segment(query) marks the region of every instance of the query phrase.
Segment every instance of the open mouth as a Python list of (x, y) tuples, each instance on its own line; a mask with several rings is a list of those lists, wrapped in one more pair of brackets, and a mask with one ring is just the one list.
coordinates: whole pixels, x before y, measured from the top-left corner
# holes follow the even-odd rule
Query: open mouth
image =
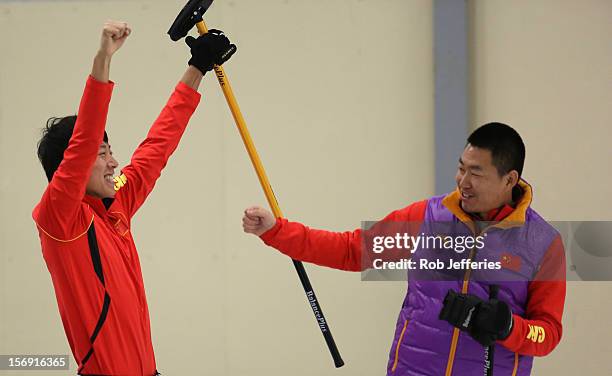
[(474, 197), (474, 195), (470, 194), (467, 193), (462, 191), (461, 194), (461, 199), (464, 200), (468, 200)]
[(107, 174), (103, 176), (106, 183), (114, 187), (115, 184), (113, 174)]

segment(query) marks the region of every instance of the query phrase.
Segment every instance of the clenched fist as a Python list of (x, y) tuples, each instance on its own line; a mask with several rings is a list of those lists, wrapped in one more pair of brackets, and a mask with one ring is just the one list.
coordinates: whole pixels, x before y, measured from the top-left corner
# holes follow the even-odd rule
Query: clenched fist
[(244, 232), (254, 234), (259, 236), (272, 228), (276, 224), (276, 219), (272, 213), (268, 210), (257, 206), (247, 208), (244, 212), (244, 215), (242, 220)]
[(102, 33), (99, 53), (110, 57), (120, 48), (131, 33), (131, 29), (126, 22), (116, 21), (109, 20), (105, 22)]

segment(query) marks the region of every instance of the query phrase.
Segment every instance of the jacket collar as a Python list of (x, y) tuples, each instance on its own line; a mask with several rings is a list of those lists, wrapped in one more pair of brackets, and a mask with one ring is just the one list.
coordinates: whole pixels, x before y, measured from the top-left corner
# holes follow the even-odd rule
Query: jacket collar
[[(85, 194), (84, 199), (83, 197), (83, 202), (90, 206), (95, 213), (100, 217), (104, 217), (108, 214), (108, 210), (111, 206), (113, 201), (111, 201), (106, 206), (102, 199), (91, 196), (92, 195)], [(112, 200), (114, 199), (109, 199)]]
[[(518, 184), (524, 193), (522, 195), (518, 200), (515, 207), (507, 216), (491, 227), (505, 228), (518, 227), (523, 225), (526, 219), (526, 213), (531, 204), (533, 195), (532, 188), (527, 182), (521, 179)], [(450, 193), (442, 199), (442, 204), (455, 216), (473, 230), (475, 229), (474, 219), (460, 207), (460, 193), (458, 187), (454, 192)]]

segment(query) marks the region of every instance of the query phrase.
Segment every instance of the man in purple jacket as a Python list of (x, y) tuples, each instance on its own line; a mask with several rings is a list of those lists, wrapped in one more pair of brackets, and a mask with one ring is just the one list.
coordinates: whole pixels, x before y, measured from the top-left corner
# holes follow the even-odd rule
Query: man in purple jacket
[(390, 214), (368, 231), (334, 232), (311, 229), (299, 223), (275, 218), (269, 211), (259, 207), (247, 208), (243, 218), (244, 231), (259, 236), (268, 245), (295, 259), (342, 270), (357, 271), (375, 267), (372, 262), (372, 231), (382, 233), (397, 225), (418, 226), (410, 235), (438, 238), (441, 233), (459, 239), (470, 235), (483, 243), (472, 243), (467, 251), (440, 253), (440, 246), (419, 248), (411, 255), (409, 262), (416, 263), (444, 259), (444, 266), (453, 261), (457, 267), (437, 270), (413, 270), (408, 273), (408, 288), (397, 322), (386, 373), (391, 376), (461, 376), (482, 375), (491, 365), (491, 350), (495, 348), (493, 362), (494, 375), (530, 375), (533, 357), (549, 354), (560, 341), (562, 333), (562, 316), (566, 289), (564, 253), (559, 234), (531, 208), (532, 188), (521, 177), (525, 155), (525, 147), (519, 134), (509, 126), (499, 123), (489, 123), (475, 130), (469, 137), (459, 161), (456, 177), (457, 188), (454, 192), (414, 203)]

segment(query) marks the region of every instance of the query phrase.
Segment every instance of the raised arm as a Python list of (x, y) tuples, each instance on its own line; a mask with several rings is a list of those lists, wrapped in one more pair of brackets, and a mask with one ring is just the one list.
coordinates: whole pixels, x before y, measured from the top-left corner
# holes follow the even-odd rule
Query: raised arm
[(186, 127), (200, 100), (200, 95), (197, 91), (203, 76), (207, 71), (212, 70), (214, 64), (221, 64), (230, 58), (235, 48), (222, 33), (212, 31), (196, 39), (189, 36), (186, 40), (191, 49), (191, 57), (188, 67), (162, 111), (150, 129), (145, 140), (138, 147), (132, 156), (130, 164), (122, 169), (122, 175), (118, 178), (117, 193), (116, 198), (120, 199), (131, 218), (143, 203), (152, 190), (168, 160), (177, 147)]
[[(113, 85), (109, 80), (109, 72), (112, 56), (123, 44), (131, 31), (127, 24), (123, 22), (108, 21), (104, 24), (99, 49), (94, 58), (91, 74), (86, 83), (76, 119), (68, 145), (63, 154), (63, 158), (54, 172), (40, 203), (38, 212), (35, 216), (36, 223), (50, 235), (60, 240), (69, 240), (85, 231), (91, 219), (79, 218), (79, 210), (99, 147), (102, 142)], [(47, 149), (61, 149), (63, 146), (55, 140), (48, 140)]]

